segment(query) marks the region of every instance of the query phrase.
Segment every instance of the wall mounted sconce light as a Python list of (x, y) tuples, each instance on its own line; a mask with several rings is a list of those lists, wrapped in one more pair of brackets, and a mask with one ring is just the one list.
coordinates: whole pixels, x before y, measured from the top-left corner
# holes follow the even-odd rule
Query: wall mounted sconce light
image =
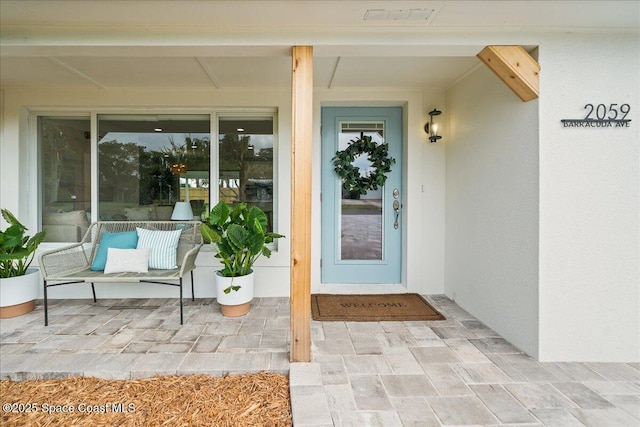
[(438, 124), (433, 121), (434, 116), (437, 116), (443, 113), (435, 108), (428, 113), (430, 117), (430, 121), (424, 125), (425, 132), (429, 135), (429, 139), (431, 143), (435, 143), (435, 142), (443, 137), (437, 133), (438, 129)]

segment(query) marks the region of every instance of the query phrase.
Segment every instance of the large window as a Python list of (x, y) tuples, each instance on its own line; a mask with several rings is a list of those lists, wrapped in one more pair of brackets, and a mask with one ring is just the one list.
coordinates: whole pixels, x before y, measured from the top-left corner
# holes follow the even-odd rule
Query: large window
[(209, 202), (210, 136), (210, 115), (99, 115), (98, 120), (98, 172), (99, 198), (98, 213), (101, 220), (170, 220), (175, 201), (190, 201), (195, 217), (200, 218)]
[[(231, 204), (242, 202), (262, 208), (269, 218), (269, 229), (273, 229), (275, 151), (274, 116), (249, 114), (219, 115), (218, 132), (212, 139), (211, 121), (215, 114), (94, 114), (94, 124), (88, 112), (85, 117), (38, 116), (38, 130), (42, 225), (47, 232), (47, 241), (58, 242), (79, 241), (92, 219), (107, 220), (170, 220), (176, 201), (189, 201), (195, 218), (205, 218), (212, 204), (222, 199)], [(97, 129), (97, 135), (92, 138), (91, 129)], [(219, 176), (211, 176), (212, 166)], [(92, 195), (92, 188), (98, 191)], [(210, 144), (217, 139), (218, 144)]]

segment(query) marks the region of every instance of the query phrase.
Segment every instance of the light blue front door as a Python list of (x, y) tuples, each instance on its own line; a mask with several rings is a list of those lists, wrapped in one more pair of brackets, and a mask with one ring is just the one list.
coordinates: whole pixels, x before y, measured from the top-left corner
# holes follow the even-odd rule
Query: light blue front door
[[(381, 284), (401, 282), (402, 262), (402, 107), (397, 107), (324, 107), (322, 111), (322, 224), (321, 283), (343, 284)], [(388, 157), (395, 159), (384, 185), (377, 190), (370, 190), (360, 196), (343, 188), (343, 182), (334, 170), (333, 159), (337, 151), (347, 149), (351, 141), (369, 137), (378, 144), (388, 143)], [(359, 167), (361, 175), (367, 176), (371, 165), (365, 154), (351, 163)]]

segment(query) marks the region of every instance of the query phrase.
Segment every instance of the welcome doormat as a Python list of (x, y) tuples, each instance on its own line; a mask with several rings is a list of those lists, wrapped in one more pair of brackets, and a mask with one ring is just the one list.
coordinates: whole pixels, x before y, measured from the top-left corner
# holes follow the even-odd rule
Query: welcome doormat
[(412, 321), (435, 320), (445, 320), (445, 317), (434, 308), (419, 294), (408, 293), (406, 294), (387, 294), (375, 295), (371, 294), (357, 295), (315, 294), (311, 296), (312, 319), (320, 321)]

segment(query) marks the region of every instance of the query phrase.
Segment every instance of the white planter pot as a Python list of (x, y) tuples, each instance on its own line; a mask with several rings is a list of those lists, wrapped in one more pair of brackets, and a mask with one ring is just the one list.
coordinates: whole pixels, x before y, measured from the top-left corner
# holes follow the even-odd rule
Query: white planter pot
[(40, 283), (40, 277), (39, 270), (34, 268), (29, 268), (24, 276), (0, 279), (0, 318), (4, 318), (15, 317), (33, 310), (35, 306), (35, 300), (38, 296), (38, 290)]
[[(233, 317), (244, 315), (249, 311), (251, 302), (254, 295), (254, 274), (253, 270), (248, 275), (236, 277), (225, 277), (216, 272), (216, 298), (218, 303), (221, 307), (221, 311), (223, 315)], [(228, 294), (223, 291), (231, 286), (241, 286), (237, 291), (231, 290)]]

